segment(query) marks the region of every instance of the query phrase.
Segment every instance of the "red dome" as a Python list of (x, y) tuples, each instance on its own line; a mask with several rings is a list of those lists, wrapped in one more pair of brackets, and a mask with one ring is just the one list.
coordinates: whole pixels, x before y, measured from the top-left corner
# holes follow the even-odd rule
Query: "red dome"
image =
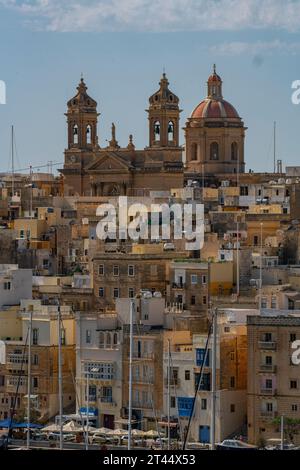
[(240, 118), (235, 108), (231, 104), (224, 100), (216, 100), (207, 98), (198, 105), (191, 114), (191, 118)]

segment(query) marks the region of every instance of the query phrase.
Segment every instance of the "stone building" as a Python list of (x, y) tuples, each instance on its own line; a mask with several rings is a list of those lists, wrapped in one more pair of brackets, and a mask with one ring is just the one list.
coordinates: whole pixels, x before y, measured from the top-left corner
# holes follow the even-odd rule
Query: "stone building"
[(209, 77), (207, 83), (207, 97), (197, 105), (188, 119), (185, 128), (186, 150), (186, 175), (201, 174), (212, 177), (219, 174), (230, 174), (243, 173), (245, 169), (244, 154), (244, 141), (246, 128), (236, 109), (228, 102), (223, 99), (222, 86), (222, 80), (216, 72), (215, 65), (213, 72)]
[(108, 147), (101, 147), (101, 142), (98, 136), (97, 128), (98, 116), (97, 103), (87, 93), (87, 87), (83, 79), (79, 83), (76, 94), (67, 104), (68, 147), (65, 151), (65, 159), (64, 168), (60, 170), (64, 177), (64, 195), (69, 196), (78, 195), (82, 196), (137, 195), (143, 196), (148, 194), (150, 189), (166, 189), (183, 186), (183, 176), (182, 149), (179, 144), (179, 119), (180, 113), (178, 97), (169, 88), (169, 83), (164, 73), (159, 83), (159, 90), (150, 97), (148, 113), (149, 125), (149, 146), (142, 150), (136, 149), (130, 134), (128, 146), (121, 148), (116, 138), (116, 128), (112, 123), (112, 134)]
[[(248, 441), (256, 444), (259, 439), (280, 438), (280, 426), (275, 420), (282, 415), (286, 418), (300, 419), (299, 389), (300, 385), (300, 374), (299, 365), (294, 365), (292, 361), (292, 342), (300, 339), (300, 318), (299, 311), (283, 315), (279, 312), (266, 316), (252, 316), (247, 318), (248, 355)], [(299, 443), (299, 435), (294, 440)]]

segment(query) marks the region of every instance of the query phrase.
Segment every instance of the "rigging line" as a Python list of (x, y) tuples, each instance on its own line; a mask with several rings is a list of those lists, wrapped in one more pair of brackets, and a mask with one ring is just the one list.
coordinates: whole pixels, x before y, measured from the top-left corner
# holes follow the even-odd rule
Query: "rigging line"
[(8, 430), (7, 439), (7, 445), (8, 443), (8, 438), (11, 437), (12, 431), (13, 417), (15, 413), (15, 410), (17, 401), (17, 397), (20, 385), (21, 379), (21, 377), (24, 377), (23, 370), (24, 363), (25, 361), (25, 357), (28, 339), (29, 333), (29, 329), (28, 327), (27, 332), (26, 339), (24, 345), (21, 364), (21, 369), (19, 374), (18, 379), (16, 390), (14, 397), (13, 406), (11, 409), (10, 418), (10, 422)]
[[(49, 164), (42, 164), (44, 165), (39, 165), (31, 166), (23, 168), (15, 169), (14, 171), (15, 173), (18, 172), (24, 171), (32, 169), (37, 169), (44, 168), (49, 166)], [(64, 162), (52, 162), (52, 166), (64, 165)], [(10, 174), (12, 173), (12, 171), (8, 171), (5, 173)]]
[(192, 408), (189, 418), (188, 426), (183, 445), (183, 450), (185, 450), (186, 445), (188, 438), (192, 419), (195, 411), (195, 407), (196, 401), (202, 380), (204, 366), (206, 362), (207, 358), (208, 350), (209, 340), (212, 330), (212, 325), (213, 325), (212, 321), (211, 321), (209, 326), (206, 343), (205, 348), (205, 352), (203, 360), (201, 365), (199, 377), (197, 385), (197, 387), (195, 387), (195, 391)]

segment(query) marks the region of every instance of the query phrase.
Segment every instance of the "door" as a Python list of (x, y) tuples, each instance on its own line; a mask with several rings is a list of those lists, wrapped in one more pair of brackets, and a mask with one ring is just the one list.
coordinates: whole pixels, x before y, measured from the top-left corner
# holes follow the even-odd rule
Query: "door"
[(109, 429), (114, 429), (114, 415), (103, 415), (103, 427), (105, 427)]
[(199, 442), (204, 443), (210, 443), (210, 426), (199, 426)]

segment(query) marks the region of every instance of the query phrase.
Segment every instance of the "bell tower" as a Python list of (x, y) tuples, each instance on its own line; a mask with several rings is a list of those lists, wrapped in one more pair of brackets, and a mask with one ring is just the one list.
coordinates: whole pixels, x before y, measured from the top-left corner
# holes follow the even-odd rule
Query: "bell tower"
[(147, 110), (149, 122), (149, 148), (166, 148), (179, 147), (179, 118), (181, 110), (179, 108), (179, 99), (169, 88), (169, 83), (165, 73), (164, 72), (159, 83), (160, 89), (149, 98), (149, 109)]
[(87, 93), (87, 87), (82, 77), (77, 88), (77, 94), (67, 102), (67, 114), (66, 112), (68, 131), (68, 149), (92, 150), (98, 143), (97, 128), (98, 115), (97, 110), (97, 102), (90, 97)]

